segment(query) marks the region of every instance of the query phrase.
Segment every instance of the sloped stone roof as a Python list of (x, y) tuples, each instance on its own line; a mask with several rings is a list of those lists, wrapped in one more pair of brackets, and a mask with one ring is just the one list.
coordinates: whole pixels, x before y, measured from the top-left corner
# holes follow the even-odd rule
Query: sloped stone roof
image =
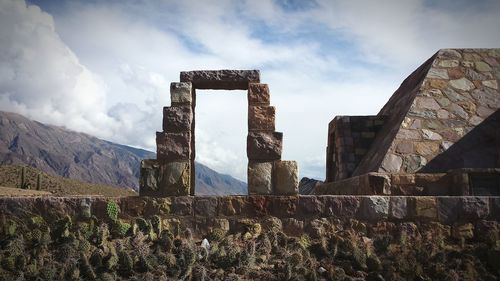
[(354, 172), (353, 176), (365, 174), (369, 172), (410, 173), (421, 172), (442, 172), (456, 168), (482, 168), (495, 167), (500, 164), (498, 153), (500, 144), (500, 94), (499, 90), (500, 68), (500, 49), (441, 49), (416, 70), (405, 80), (378, 114), (386, 117), (386, 123), (377, 135), (371, 147)]

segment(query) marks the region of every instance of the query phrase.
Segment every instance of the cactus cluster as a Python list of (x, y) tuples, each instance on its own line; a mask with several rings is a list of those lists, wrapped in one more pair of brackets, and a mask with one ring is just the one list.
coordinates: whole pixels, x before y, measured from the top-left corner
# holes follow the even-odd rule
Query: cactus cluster
[(199, 238), (188, 228), (168, 223), (158, 216), (128, 220), (119, 217), (118, 205), (114, 202), (106, 205), (106, 219), (100, 220), (93, 216), (64, 217), (49, 220), (33, 214), (27, 221), (16, 218), (2, 218), (0, 228), (0, 280), (224, 280), (496, 280), (500, 274), (498, 265), (500, 246), (498, 228), (490, 229), (482, 240), (460, 239), (450, 239), (447, 228), (434, 225), (430, 227), (404, 224), (389, 226), (366, 225), (356, 221), (336, 222), (335, 228), (324, 221), (321, 227), (336, 231), (313, 232), (296, 237), (286, 235), (280, 220), (276, 218), (264, 218), (261, 223), (245, 222), (238, 232), (229, 232), (220, 228), (213, 228)]

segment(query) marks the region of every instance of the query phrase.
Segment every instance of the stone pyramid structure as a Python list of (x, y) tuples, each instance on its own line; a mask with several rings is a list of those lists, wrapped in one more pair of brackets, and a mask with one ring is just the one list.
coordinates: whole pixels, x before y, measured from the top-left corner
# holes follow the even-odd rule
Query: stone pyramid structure
[(451, 170), (469, 168), (500, 168), (500, 94), (499, 90), (500, 68), (500, 49), (441, 49), (405, 79), (387, 103), (376, 116), (337, 116), (329, 125), (329, 135), (327, 153), (327, 183), (371, 173), (404, 174), (429, 173), (445, 173)]

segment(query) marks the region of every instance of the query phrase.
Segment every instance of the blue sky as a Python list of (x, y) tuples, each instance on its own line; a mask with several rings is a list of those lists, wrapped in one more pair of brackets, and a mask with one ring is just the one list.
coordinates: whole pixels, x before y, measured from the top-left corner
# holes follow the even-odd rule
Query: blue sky
[[(270, 86), (272, 103), (277, 109), (276, 128), (284, 133), (283, 159), (299, 161), (300, 175), (323, 180), (327, 125), (336, 115), (375, 115), (403, 80), (416, 68), (440, 48), (459, 47), (500, 47), (500, 1), (431, 1), (427, 0), (379, 1), (288, 0), (194, 1), (46, 1), (0, 0), (0, 110), (14, 111), (40, 121), (88, 133), (107, 140), (155, 151), (155, 131), (161, 130), (162, 107), (169, 105), (169, 83), (179, 80), (179, 71), (201, 69), (260, 69), (262, 81)], [(246, 96), (244, 92), (205, 91), (200, 93), (197, 108), (197, 160), (217, 170), (246, 181)]]

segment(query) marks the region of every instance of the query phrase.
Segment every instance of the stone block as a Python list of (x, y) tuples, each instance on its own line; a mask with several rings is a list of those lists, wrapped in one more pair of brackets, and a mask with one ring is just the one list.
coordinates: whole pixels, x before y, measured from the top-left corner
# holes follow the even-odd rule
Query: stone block
[(174, 106), (170, 107), (164, 107), (163, 112), (163, 132), (186, 132), (191, 130), (191, 126), (193, 119), (193, 115), (191, 106)]
[(191, 156), (191, 135), (189, 132), (179, 133), (174, 133), (156, 132), (157, 154), (157, 159), (161, 162), (180, 160), (189, 160)]
[(298, 201), (297, 197), (280, 196), (276, 196), (274, 197), (270, 197), (271, 203), (270, 201), (271, 214), (272, 216), (281, 217), (293, 217), (296, 213)]
[(298, 206), (299, 204), (299, 213), (304, 216), (308, 217), (313, 216), (319, 216), (323, 214), (324, 212), (324, 203), (319, 196), (310, 195), (306, 196), (305, 195), (299, 197)]
[(251, 161), (248, 165), (248, 171), (247, 175), (248, 185), (248, 192), (250, 195), (257, 194), (273, 194), (272, 183), (272, 172), (273, 166), (272, 162), (255, 162)]
[(171, 103), (172, 105), (177, 104), (185, 104), (190, 105), (192, 102), (192, 84), (189, 82), (172, 82), (170, 86), (170, 91)]
[(173, 215), (182, 216), (192, 216), (193, 212), (193, 203), (194, 197), (188, 196), (182, 196), (178, 197), (174, 197), (172, 203), (171, 207), (171, 211)]
[(275, 194), (284, 195), (294, 195), (298, 194), (298, 186), (299, 182), (298, 177), (298, 166), (296, 161), (275, 161), (273, 170), (274, 188)]
[(452, 236), (456, 239), (472, 239), (474, 236), (474, 225), (471, 223), (466, 223), (464, 224), (454, 224), (452, 228)]
[(244, 215), (248, 213), (249, 206), (248, 197), (244, 196), (227, 196), (218, 198), (219, 202), (218, 204), (219, 206), (219, 212), (221, 215), (228, 216), (235, 216)]
[(424, 219), (428, 219), (433, 220), (437, 219), (437, 206), (436, 199), (433, 197), (414, 197), (413, 200), (414, 205), (413, 203), (414, 208), (413, 211), (413, 215), (418, 218)]
[(247, 139), (247, 155), (250, 160), (278, 160), (281, 158), (282, 146), (282, 142), (283, 134), (279, 132), (270, 133), (260, 132), (249, 132)]
[(322, 196), (324, 203), (324, 212), (326, 216), (341, 218), (355, 218), (359, 209), (360, 205), (360, 198), (362, 197), (356, 196)]
[(195, 216), (205, 217), (209, 217), (212, 218), (217, 217), (218, 213), (218, 199), (215, 197), (195, 197), (194, 202), (194, 208)]
[(460, 218), (474, 220), (478, 219), (485, 218), (489, 215), (489, 197), (462, 197), (460, 207)]
[(251, 83), (249, 84), (248, 93), (248, 104), (251, 105), (269, 105), (270, 103), (270, 98), (269, 89), (267, 84), (255, 83)]
[(206, 89), (243, 90), (247, 90), (249, 83), (260, 83), (260, 72), (257, 70), (204, 70), (200, 71), (189, 71), (180, 73), (180, 82), (191, 82), (193, 87), (197, 89)]
[(271, 201), (269, 196), (259, 196), (255, 195), (249, 197), (249, 205), (250, 203), (249, 209), (248, 216), (265, 216), (269, 215), (270, 211), (270, 207)]
[(389, 197), (376, 196), (363, 197), (360, 212), (360, 216), (365, 219), (372, 221), (380, 220), (388, 217), (389, 209)]
[(459, 208), (461, 200), (461, 198), (459, 197), (439, 197), (437, 202), (437, 206), (438, 216), (439, 221), (448, 224), (450, 224), (458, 220), (459, 212)]
[(185, 196), (190, 195), (190, 191), (191, 185), (190, 181), (191, 177), (191, 166), (190, 161), (176, 161), (174, 162), (163, 163), (160, 165), (159, 180), (159, 187), (158, 189), (161, 196)]
[(159, 187), (159, 183), (158, 183), (160, 168), (159, 164), (156, 160), (152, 159), (145, 159), (141, 161), (140, 168), (140, 190), (139, 192), (141, 196), (155, 195), (158, 191)]
[(248, 106), (248, 130), (251, 131), (255, 130), (256, 131), (275, 131), (275, 107), (271, 106)]
[(393, 196), (390, 198), (389, 215), (391, 218), (400, 220), (405, 219), (408, 215), (408, 210), (407, 197), (403, 197)]

